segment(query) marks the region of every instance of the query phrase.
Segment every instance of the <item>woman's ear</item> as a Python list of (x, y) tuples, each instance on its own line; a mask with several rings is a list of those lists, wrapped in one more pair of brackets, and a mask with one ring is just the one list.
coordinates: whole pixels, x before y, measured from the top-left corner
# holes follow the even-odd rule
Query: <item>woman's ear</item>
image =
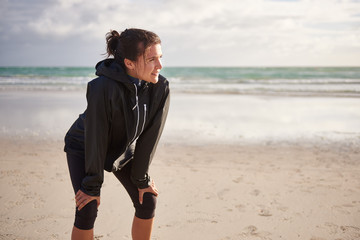
[(135, 69), (135, 65), (134, 62), (126, 58), (124, 59), (124, 63), (126, 67), (127, 68), (131, 70), (134, 70)]

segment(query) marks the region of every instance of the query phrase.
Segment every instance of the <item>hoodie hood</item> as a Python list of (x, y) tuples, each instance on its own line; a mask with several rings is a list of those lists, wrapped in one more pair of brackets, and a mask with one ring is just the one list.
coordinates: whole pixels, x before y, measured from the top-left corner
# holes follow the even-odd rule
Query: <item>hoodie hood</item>
[(116, 63), (114, 59), (105, 59), (105, 60), (98, 62), (95, 68), (96, 68), (96, 75), (99, 76), (104, 76), (113, 80), (118, 81), (124, 83), (131, 83), (131, 82), (127, 75), (125, 71), (120, 64)]

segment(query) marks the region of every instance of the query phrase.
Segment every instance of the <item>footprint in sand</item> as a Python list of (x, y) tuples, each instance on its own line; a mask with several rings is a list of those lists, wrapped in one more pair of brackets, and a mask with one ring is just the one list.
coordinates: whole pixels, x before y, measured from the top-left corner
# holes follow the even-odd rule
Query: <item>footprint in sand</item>
[(270, 232), (262, 231), (258, 231), (258, 228), (255, 226), (251, 225), (245, 228), (244, 229), (245, 232), (242, 233), (238, 236), (248, 237), (252, 236), (258, 238), (266, 240), (271, 238), (267, 237), (272, 234)]
[(256, 227), (252, 225), (249, 226), (243, 229), (246, 230), (248, 234), (253, 235), (255, 235), (257, 231), (257, 227)]
[(232, 181), (235, 183), (240, 183), (243, 179), (243, 177), (239, 177), (235, 179)]
[(272, 216), (272, 215), (268, 209), (261, 209), (258, 215), (261, 216), (267, 217)]

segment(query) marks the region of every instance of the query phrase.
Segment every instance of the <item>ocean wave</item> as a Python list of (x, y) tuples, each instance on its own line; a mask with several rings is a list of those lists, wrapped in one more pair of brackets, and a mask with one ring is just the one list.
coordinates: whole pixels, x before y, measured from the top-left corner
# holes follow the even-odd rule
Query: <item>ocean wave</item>
[[(248, 94), (288, 96), (329, 96), (360, 97), (360, 68), (165, 68), (162, 73), (168, 78), (173, 91), (187, 93), (195, 93)], [(87, 83), (95, 77), (93, 68), (9, 68), (11, 69), (0, 68), (0, 90), (4, 91), (9, 90), (21, 90), (30, 91), (37, 90), (48, 91), (52, 90), (63, 91), (81, 90), (86, 89)]]

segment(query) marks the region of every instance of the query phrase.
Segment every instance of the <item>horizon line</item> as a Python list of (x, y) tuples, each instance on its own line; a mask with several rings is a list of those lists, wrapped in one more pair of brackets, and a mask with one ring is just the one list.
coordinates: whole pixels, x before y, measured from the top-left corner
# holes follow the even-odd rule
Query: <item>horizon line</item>
[[(169, 66), (165, 66), (162, 68), (338, 68), (355, 68), (360, 67), (360, 65), (227, 65), (229, 66), (223, 65), (224, 66), (218, 65), (195, 65), (191, 66), (187, 65), (171, 65)], [(68, 65), (48, 65), (50, 66), (42, 65), (32, 65), (34, 66), (28, 65), (0, 65), (0, 68), (95, 68), (95, 66), (77, 65), (70, 66)]]

